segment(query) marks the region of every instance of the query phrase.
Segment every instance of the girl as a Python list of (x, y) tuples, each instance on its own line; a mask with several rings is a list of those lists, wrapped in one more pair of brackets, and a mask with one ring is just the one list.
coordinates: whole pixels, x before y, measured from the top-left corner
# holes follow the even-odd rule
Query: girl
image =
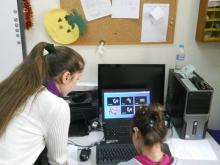
[(127, 162), (118, 163), (121, 165), (127, 164), (134, 165), (170, 165), (171, 163), (171, 158), (166, 154), (162, 152), (161, 147), (162, 142), (163, 142), (167, 132), (167, 129), (164, 122), (164, 118), (162, 113), (160, 104), (153, 104), (148, 107), (145, 107), (137, 111), (133, 119), (132, 126), (132, 137), (133, 143), (138, 153), (139, 154), (132, 159)]
[(49, 164), (67, 164), (67, 144), (70, 119), (70, 112), (68, 104), (61, 98), (56, 96), (66, 96), (72, 89), (81, 75), (84, 67), (84, 61), (80, 55), (70, 48), (62, 46), (55, 47), (51, 44), (41, 42), (34, 47), (30, 53), (24, 60), (4, 81), (0, 82), (0, 165), (9, 165), (16, 164), (29, 165), (34, 163), (39, 155), (46, 146), (48, 151)]

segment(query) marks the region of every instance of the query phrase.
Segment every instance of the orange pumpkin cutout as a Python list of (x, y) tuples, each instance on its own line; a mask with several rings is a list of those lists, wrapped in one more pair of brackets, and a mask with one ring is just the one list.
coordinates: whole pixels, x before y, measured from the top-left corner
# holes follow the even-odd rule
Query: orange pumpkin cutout
[(67, 20), (66, 19), (67, 14), (68, 16), (68, 12), (62, 9), (52, 9), (45, 15), (44, 19), (44, 23), (46, 30), (51, 38), (56, 42), (62, 44), (69, 44), (75, 42), (79, 37), (80, 33), (79, 28), (77, 24), (74, 24), (74, 26), (69, 25)]

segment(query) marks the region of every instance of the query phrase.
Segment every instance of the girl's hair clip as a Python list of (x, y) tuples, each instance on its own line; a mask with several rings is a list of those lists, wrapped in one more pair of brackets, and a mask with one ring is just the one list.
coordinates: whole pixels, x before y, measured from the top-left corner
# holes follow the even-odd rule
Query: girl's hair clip
[(148, 126), (152, 128), (154, 125), (154, 120), (150, 120), (150, 123), (149, 121)]
[(55, 50), (54, 44), (49, 44), (49, 42), (45, 47), (46, 52), (47, 50), (47, 54), (43, 54), (45, 55), (53, 53), (56, 53), (56, 48)]

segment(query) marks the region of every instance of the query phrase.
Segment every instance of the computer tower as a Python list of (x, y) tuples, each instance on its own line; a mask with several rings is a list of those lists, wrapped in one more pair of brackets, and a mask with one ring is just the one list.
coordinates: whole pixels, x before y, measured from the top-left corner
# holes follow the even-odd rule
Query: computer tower
[(168, 86), (166, 104), (166, 109), (169, 115), (179, 137), (183, 139), (201, 139), (205, 138), (206, 131), (208, 122), (209, 116), (210, 107), (212, 99), (213, 89), (210, 85), (195, 72), (193, 74), (193, 78), (182, 78), (181, 74), (177, 73), (172, 69), (170, 69), (169, 72)]

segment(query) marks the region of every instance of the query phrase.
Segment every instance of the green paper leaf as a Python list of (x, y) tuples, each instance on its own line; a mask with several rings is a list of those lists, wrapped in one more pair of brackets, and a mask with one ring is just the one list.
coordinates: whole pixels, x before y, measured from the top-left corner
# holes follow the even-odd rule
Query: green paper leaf
[(80, 34), (81, 35), (85, 32), (87, 27), (87, 23), (85, 19), (84, 19), (78, 14), (76, 10), (72, 10), (72, 11), (69, 16), (68, 14), (66, 17), (66, 19), (69, 25), (71, 25), (73, 28), (74, 24), (77, 24), (79, 28)]

